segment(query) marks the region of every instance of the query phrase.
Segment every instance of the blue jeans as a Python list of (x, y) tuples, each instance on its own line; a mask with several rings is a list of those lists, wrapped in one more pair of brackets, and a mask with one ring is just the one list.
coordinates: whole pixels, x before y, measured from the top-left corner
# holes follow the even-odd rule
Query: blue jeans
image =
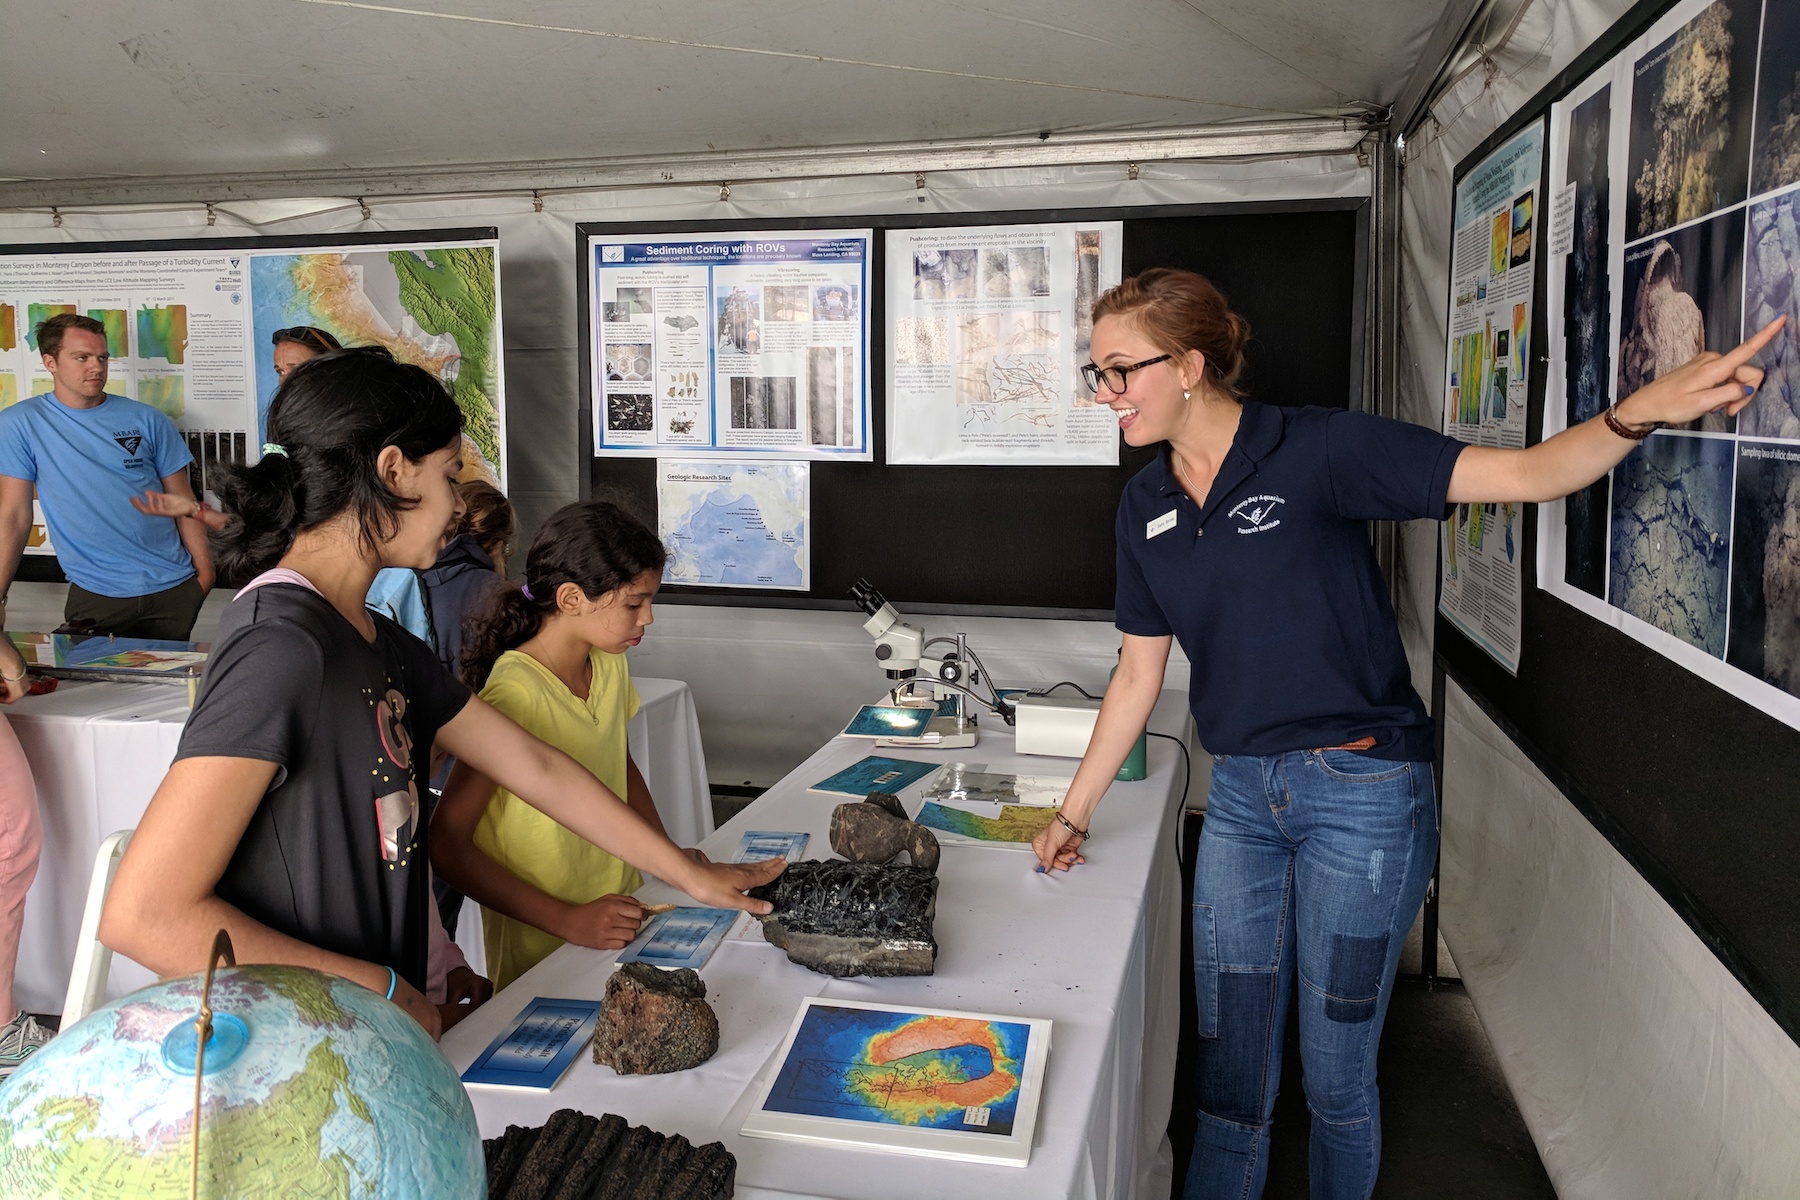
[(1376, 1075), (1377, 1047), (1402, 946), (1423, 899), (1436, 857), (1439, 832), (1430, 764), (1388, 761), (1344, 750), (1311, 750), (1272, 756), (1217, 756), (1196, 865), (1193, 934), (1199, 1025), (1197, 1088), (1200, 1113), (1185, 1200), (1252, 1200), (1262, 1194), (1289, 1007), (1298, 977), (1299, 1021), (1306, 1095), (1311, 1115), (1310, 1169), (1313, 1200), (1368, 1198), (1373, 1188), (1380, 1156), (1380, 1119)]

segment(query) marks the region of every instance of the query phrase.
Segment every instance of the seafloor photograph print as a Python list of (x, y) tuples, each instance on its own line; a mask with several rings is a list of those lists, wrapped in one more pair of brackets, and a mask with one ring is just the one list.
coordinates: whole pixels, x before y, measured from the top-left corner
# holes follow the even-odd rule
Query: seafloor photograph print
[[(1626, 249), (1624, 257), (1617, 391), (1620, 399), (1686, 363), (1703, 350), (1726, 351), (1741, 341), (1745, 211), (1741, 208), (1661, 235)], [(1729, 433), (1734, 419), (1723, 414), (1710, 414), (1689, 427)]]
[(1768, 0), (1764, 12), (1752, 162), (1752, 195), (1800, 182), (1800, 0)]
[(1751, 106), (1754, 91), (1760, 7), (1754, 0), (1717, 0), (1634, 65), (1627, 185), (1626, 240), (1630, 242), (1744, 200), (1748, 181)]
[[(1571, 427), (1598, 415), (1609, 403), (1610, 363), (1610, 295), (1607, 282), (1610, 177), (1608, 167), (1611, 86), (1607, 84), (1571, 112), (1565, 179), (1576, 184), (1573, 247), (1566, 259), (1563, 297), (1565, 380), (1567, 395), (1567, 424)], [(1568, 497), (1565, 507), (1565, 582), (1596, 597), (1604, 597), (1610, 478), (1606, 477)]]
[(1749, 249), (1746, 257), (1745, 316), (1746, 333), (1758, 329), (1785, 313), (1789, 322), (1754, 361), (1765, 369), (1765, 378), (1755, 398), (1737, 417), (1741, 435), (1800, 439), (1800, 191), (1790, 191), (1749, 206)]
[(1733, 439), (1662, 433), (1651, 435), (1613, 472), (1613, 528), (1608, 602), (1718, 658), (1725, 650), (1727, 588), (1732, 512)]
[(1795, 695), (1800, 695), (1800, 447), (1775, 443), (1744, 442), (1739, 444), (1731, 581), (1731, 617), (1726, 659), (1731, 665)]

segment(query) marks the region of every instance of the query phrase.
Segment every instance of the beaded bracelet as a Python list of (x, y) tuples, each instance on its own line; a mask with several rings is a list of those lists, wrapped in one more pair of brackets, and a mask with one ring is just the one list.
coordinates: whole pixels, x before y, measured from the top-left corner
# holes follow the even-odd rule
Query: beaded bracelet
[(1078, 841), (1084, 842), (1090, 838), (1091, 834), (1089, 830), (1076, 827), (1059, 810), (1056, 814), (1056, 819), (1075, 836)]
[(1616, 412), (1617, 406), (1616, 401), (1604, 411), (1603, 416), (1605, 423), (1612, 432), (1623, 438), (1639, 442), (1663, 426), (1663, 422), (1653, 422), (1647, 427), (1639, 429), (1628, 426), (1618, 419)]

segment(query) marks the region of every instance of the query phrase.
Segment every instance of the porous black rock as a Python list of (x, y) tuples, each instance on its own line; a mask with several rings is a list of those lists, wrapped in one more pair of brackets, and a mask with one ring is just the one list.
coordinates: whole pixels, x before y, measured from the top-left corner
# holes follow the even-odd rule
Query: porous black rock
[(593, 1039), (593, 1061), (610, 1065), (620, 1074), (666, 1073), (689, 1069), (708, 1060), (718, 1049), (719, 1029), (716, 1015), (705, 999), (706, 985), (690, 967), (668, 971), (642, 963), (628, 963), (618, 968), (608, 980), (604, 1001)]
[[(696, 1147), (679, 1135), (669, 1137), (643, 1126), (629, 1126), (623, 1118), (609, 1114), (597, 1119), (570, 1108), (556, 1111), (542, 1128), (509, 1127), (503, 1136), (485, 1142), (490, 1200), (523, 1200), (527, 1197), (547, 1197), (551, 1200), (731, 1200), (735, 1184), (736, 1159), (719, 1141)], [(510, 1162), (511, 1172), (495, 1169)]]
[(894, 861), (902, 853), (907, 853), (911, 864), (935, 874), (940, 858), (940, 847), (933, 832), (909, 819), (897, 796), (877, 791), (869, 794), (864, 801), (839, 804), (834, 811), (830, 825), (830, 842), (833, 849), (847, 861), (883, 864)]
[(761, 917), (765, 939), (787, 952), (790, 961), (835, 977), (932, 975), (938, 949), (932, 932), (938, 879), (920, 866), (809, 860), (791, 864), (777, 879), (751, 890), (750, 896), (771, 902), (775, 911)]

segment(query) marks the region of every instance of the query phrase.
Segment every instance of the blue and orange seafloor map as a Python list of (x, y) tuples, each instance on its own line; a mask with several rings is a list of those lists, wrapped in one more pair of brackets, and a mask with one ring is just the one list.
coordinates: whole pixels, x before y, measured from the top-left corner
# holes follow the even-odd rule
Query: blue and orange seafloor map
[(346, 346), (384, 345), (401, 361), (422, 366), (444, 381), (464, 414), (465, 432), (483, 461), (477, 473), (499, 483), (502, 410), (498, 281), (493, 244), (255, 255), (251, 264), (259, 432), (266, 429), (268, 408), (277, 384), (269, 348), (275, 330), (304, 324), (327, 330)]
[(762, 1108), (766, 1111), (932, 1129), (944, 1129), (1008, 1136), (1013, 1132), (1031, 1029), (1027, 1024), (965, 1017), (899, 1012), (814, 1002), (807, 1010)]

